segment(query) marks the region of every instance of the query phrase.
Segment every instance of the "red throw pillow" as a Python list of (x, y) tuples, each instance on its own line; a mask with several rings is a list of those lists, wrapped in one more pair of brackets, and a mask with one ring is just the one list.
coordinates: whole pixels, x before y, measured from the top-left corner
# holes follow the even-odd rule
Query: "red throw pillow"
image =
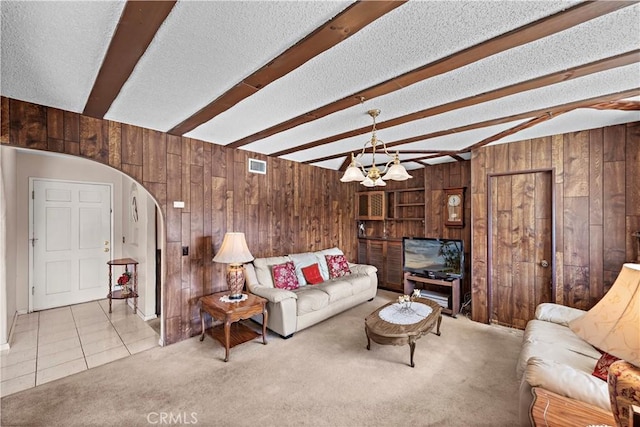
[(318, 284), (323, 282), (323, 278), (321, 275), (319, 268), (319, 263), (314, 264), (310, 265), (301, 269), (303, 273), (304, 277), (309, 284)]
[(272, 270), (274, 279), (274, 285), (276, 288), (290, 290), (296, 289), (300, 286), (295, 272), (294, 262), (290, 261), (285, 263), (272, 266)]
[(594, 370), (592, 374), (593, 375), (607, 382), (608, 376), (609, 366), (614, 362), (621, 359), (614, 356), (604, 352), (600, 358), (597, 362)]
[(350, 274), (350, 270), (346, 259), (344, 255), (325, 255), (328, 267), (330, 279), (331, 278), (341, 277), (345, 275)]

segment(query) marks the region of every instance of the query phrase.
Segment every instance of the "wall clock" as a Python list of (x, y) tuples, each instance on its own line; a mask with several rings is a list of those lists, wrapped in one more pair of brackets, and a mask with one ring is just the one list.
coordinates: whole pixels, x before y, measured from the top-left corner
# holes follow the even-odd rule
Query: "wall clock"
[(450, 188), (444, 190), (445, 194), (445, 210), (444, 215), (445, 219), (444, 224), (448, 227), (464, 227), (464, 188)]

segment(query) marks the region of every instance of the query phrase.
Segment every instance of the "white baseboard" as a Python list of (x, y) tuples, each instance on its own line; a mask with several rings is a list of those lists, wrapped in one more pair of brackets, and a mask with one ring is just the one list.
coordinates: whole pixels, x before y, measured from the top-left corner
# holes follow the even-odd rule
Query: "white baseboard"
[(20, 313), (20, 311), (16, 311), (14, 314), (11, 326), (9, 331), (8, 338), (6, 343), (0, 344), (0, 351), (3, 350), (9, 350), (11, 346), (11, 344), (13, 340), (13, 335), (15, 331), (16, 321), (17, 323), (17, 318), (19, 314), (26, 314), (24, 313)]
[[(140, 308), (140, 306), (138, 306), (136, 312), (139, 317), (143, 320), (146, 321), (151, 320), (157, 318), (157, 314), (146, 315)], [(128, 299), (127, 302), (128, 305), (132, 310), (134, 306), (133, 299)]]

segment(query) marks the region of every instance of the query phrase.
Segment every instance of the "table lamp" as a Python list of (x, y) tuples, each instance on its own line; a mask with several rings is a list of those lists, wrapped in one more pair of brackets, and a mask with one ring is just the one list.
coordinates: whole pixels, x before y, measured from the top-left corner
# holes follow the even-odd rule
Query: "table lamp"
[(569, 326), (574, 333), (601, 351), (608, 353), (622, 360), (612, 364), (609, 369), (608, 384), (613, 415), (618, 426), (625, 427), (631, 425), (630, 420), (633, 415), (629, 405), (640, 405), (640, 396), (637, 391), (640, 387), (640, 264), (625, 263), (622, 269), (613, 285), (600, 301), (582, 316), (570, 322)]
[(254, 259), (247, 246), (244, 233), (236, 232), (226, 232), (220, 249), (213, 259), (213, 262), (228, 264), (226, 280), (230, 291), (229, 299), (241, 299), (245, 280), (243, 263), (251, 261)]

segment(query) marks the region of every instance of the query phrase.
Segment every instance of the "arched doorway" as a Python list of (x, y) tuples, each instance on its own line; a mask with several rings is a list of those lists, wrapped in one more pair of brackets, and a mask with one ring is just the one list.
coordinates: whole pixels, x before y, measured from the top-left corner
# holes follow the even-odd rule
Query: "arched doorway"
[[(164, 342), (162, 326), (161, 285), (162, 272), (160, 259), (164, 238), (164, 229), (162, 215), (155, 200), (141, 185), (122, 173), (107, 166), (83, 158), (2, 146), (2, 154), (13, 161), (11, 182), (4, 182), (5, 186), (13, 187), (12, 191), (4, 192), (10, 196), (5, 203), (13, 215), (8, 215), (7, 234), (13, 234), (13, 238), (7, 238), (6, 251), (15, 253), (15, 262), (7, 267), (9, 280), (5, 281), (3, 294), (7, 296), (3, 315), (7, 320), (9, 330), (12, 334), (11, 344), (24, 335), (29, 326), (17, 320), (35, 315), (42, 316), (43, 311), (29, 314), (33, 274), (30, 256), (30, 225), (32, 217), (29, 211), (31, 196), (29, 178), (46, 179), (77, 183), (82, 182), (101, 183), (109, 185), (113, 190), (111, 197), (112, 218), (111, 247), (113, 257), (131, 257), (140, 260), (140, 286), (139, 311), (135, 320), (148, 325), (158, 333), (155, 339), (151, 335), (129, 327), (132, 317), (105, 317), (123, 327), (114, 334), (105, 333), (111, 338), (116, 334), (123, 340), (120, 352), (116, 352), (112, 344), (89, 341), (98, 335), (97, 331), (101, 326), (89, 318), (90, 312), (100, 312), (102, 301), (75, 301), (72, 309), (60, 307), (47, 310), (47, 321), (36, 322), (51, 327), (49, 331), (30, 332), (40, 343), (54, 347), (51, 340), (59, 334), (60, 342), (71, 339), (55, 328), (57, 323), (61, 329), (86, 329), (86, 335), (75, 338), (80, 346), (85, 345), (93, 349), (81, 352), (95, 357), (84, 362), (88, 368), (99, 365), (110, 352), (112, 357), (124, 357), (123, 349), (132, 354), (143, 349), (143, 340), (156, 346)], [(104, 284), (103, 301), (107, 294), (108, 268), (106, 264), (95, 268), (98, 279)], [(37, 351), (37, 357), (43, 356), (38, 365), (44, 369), (47, 365), (46, 351)], [(64, 328), (64, 322), (69, 320), (70, 316), (75, 322), (75, 328)], [(58, 348), (62, 351), (73, 353), (73, 349)], [(130, 204), (135, 197), (136, 210)], [(61, 313), (66, 311), (70, 314), (65, 318)], [(35, 385), (42, 383), (36, 380)]]

